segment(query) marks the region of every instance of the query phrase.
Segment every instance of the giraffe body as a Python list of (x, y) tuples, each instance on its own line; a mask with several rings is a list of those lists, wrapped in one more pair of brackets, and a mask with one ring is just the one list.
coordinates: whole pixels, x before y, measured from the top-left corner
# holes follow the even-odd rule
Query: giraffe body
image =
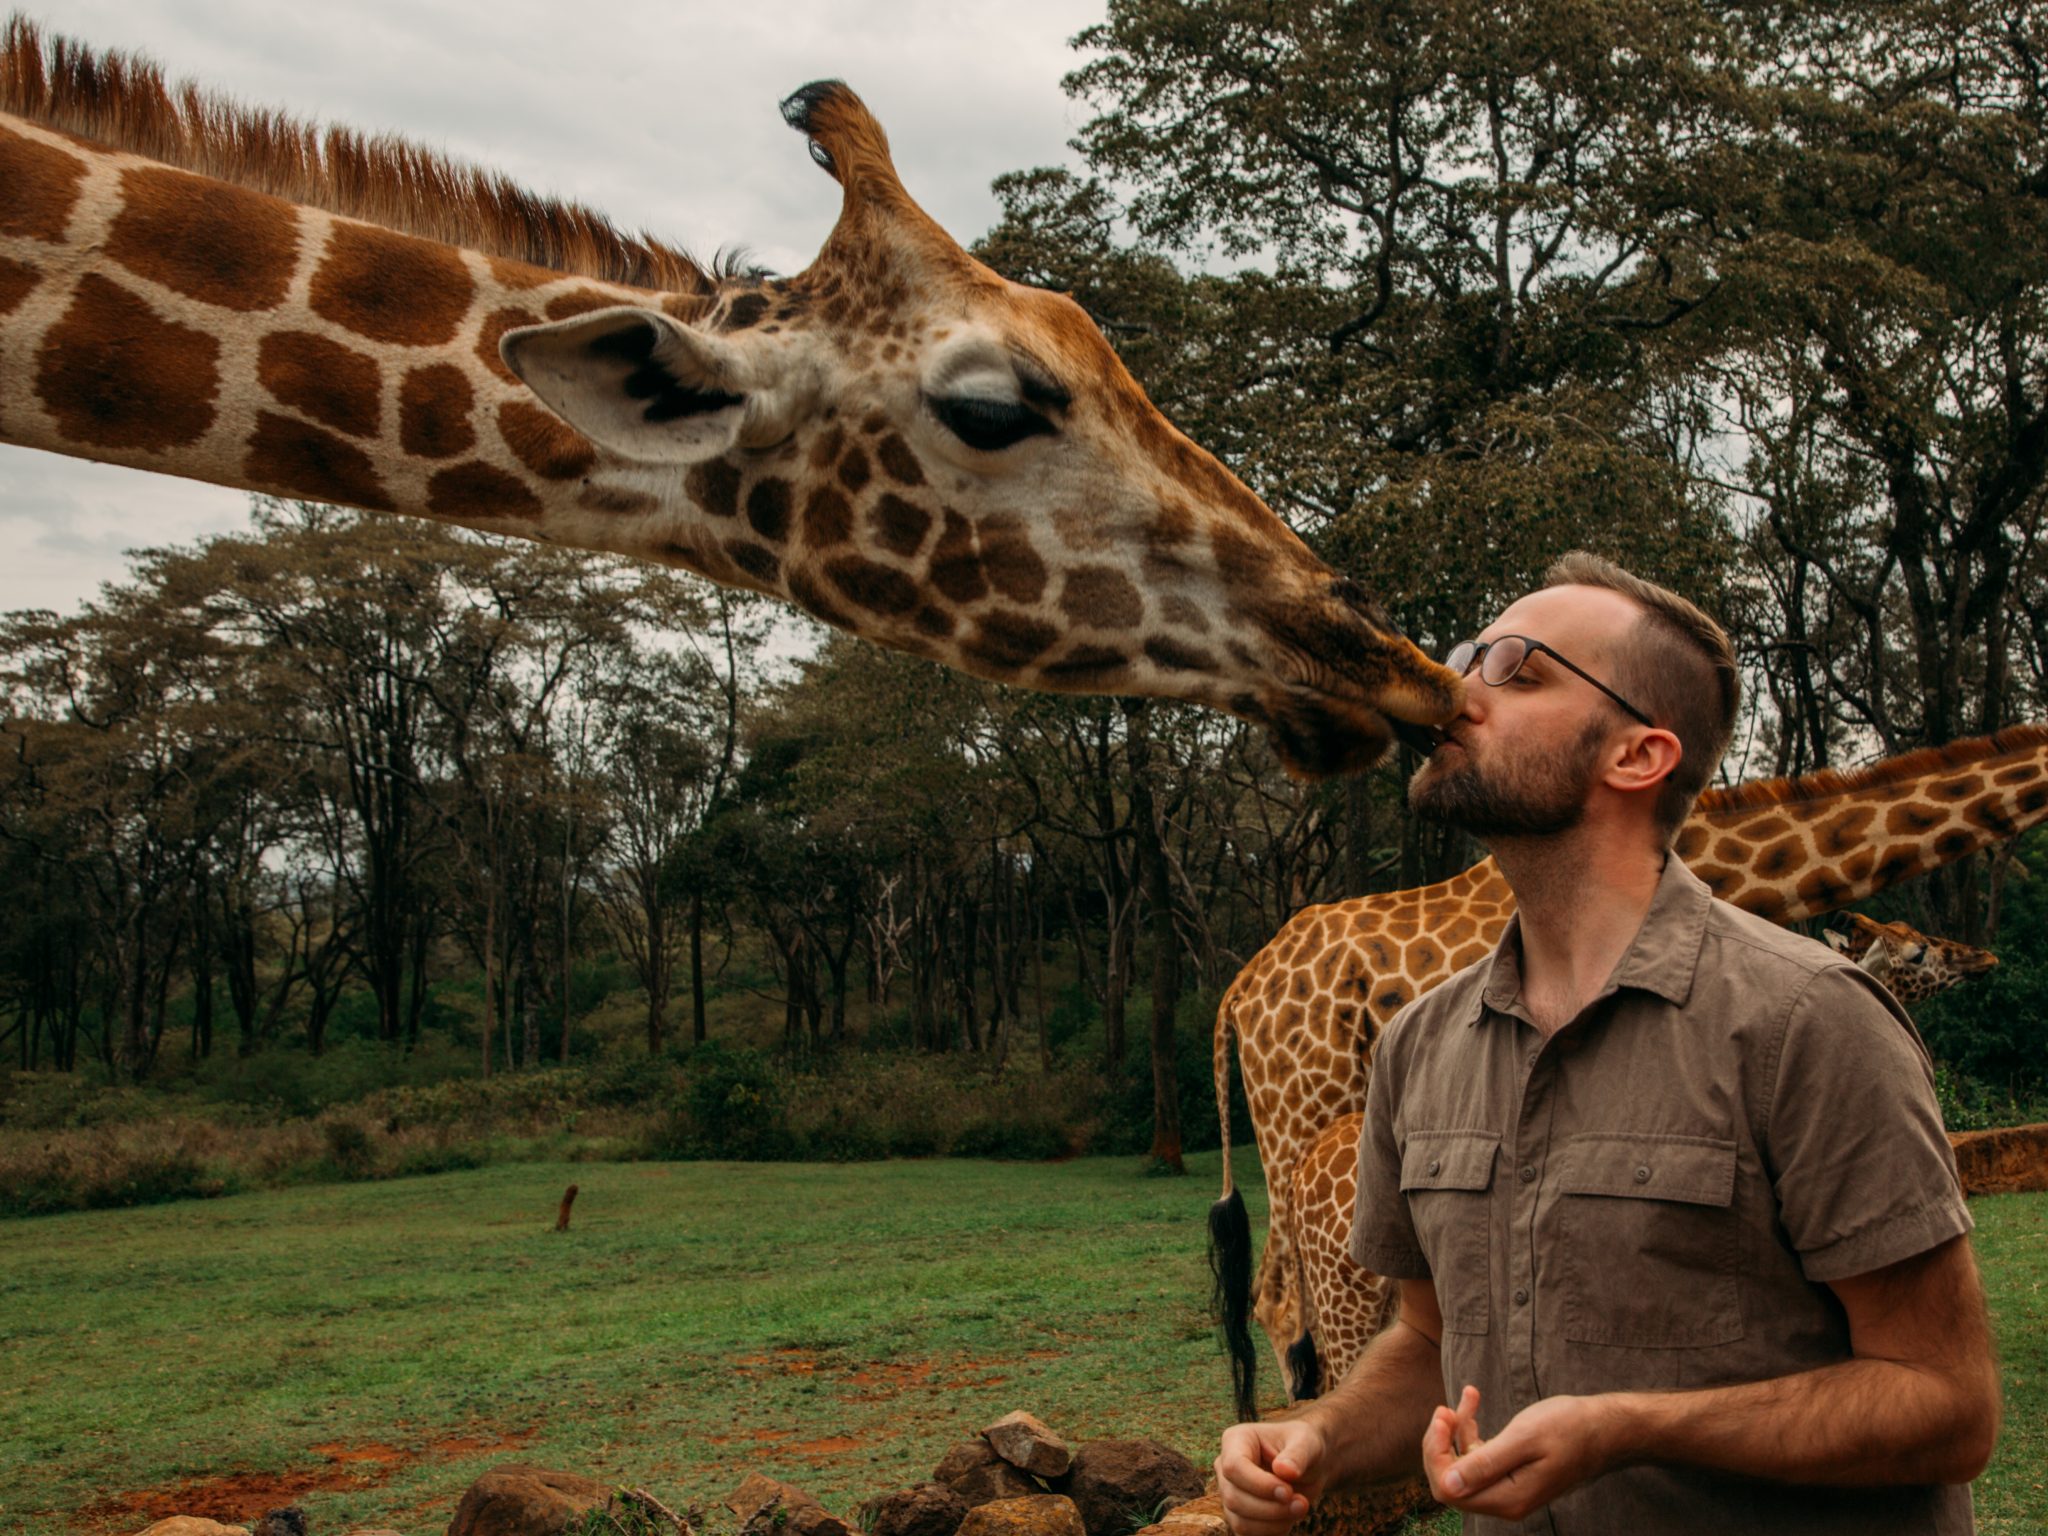
[[(1349, 1239), (1357, 1198), (1358, 1145), (1363, 1126), (1362, 1113), (1345, 1114), (1319, 1134), (1293, 1174), (1290, 1207), (1296, 1227), (1293, 1246), (1298, 1254), (1303, 1333), (1312, 1337), (1313, 1368), (1322, 1383), (1338, 1381), (1389, 1320), (1398, 1285), (1359, 1266), (1349, 1255)], [(1856, 936), (1838, 943), (1832, 931), (1826, 937), (1840, 953), (1861, 950), (1857, 961), (1909, 1007), (1996, 966), (1995, 954), (1960, 942), (1930, 937), (1903, 923), (1879, 923), (1855, 913), (1839, 913)]]
[(12, 22), (0, 47), (0, 440), (258, 491), (412, 514), (680, 566), (724, 584), (771, 593), (840, 628), (984, 677), (1050, 691), (1143, 694), (1201, 702), (1261, 723), (1294, 770), (1317, 775), (1371, 763), (1397, 728), (1448, 718), (1460, 683), (1394, 631), (1367, 592), (1325, 567), (1255, 495), (1163, 419), (1071, 299), (1009, 283), (973, 260), (923, 213), (897, 179), (881, 128), (843, 84), (806, 86), (783, 109), (841, 188), (841, 216), (812, 266), (786, 281), (704, 271), (667, 247), (623, 239), (587, 210), (552, 204), (418, 149), (232, 108), (117, 55), (98, 56)]
[[(1236, 977), (1219, 1004), (1212, 1054), (1225, 1158), (1224, 1202), (1235, 1199), (1229, 1171), (1228, 1099), (1229, 1041), (1233, 1034), (1268, 1191), (1268, 1229), (1250, 1307), (1286, 1371), (1287, 1351), (1305, 1332), (1296, 1202), (1303, 1161), (1333, 1121), (1362, 1109), (1372, 1046), (1393, 1015), (1410, 1000), (1491, 951), (1513, 912), (1513, 893), (1490, 858), (1437, 885), (1306, 908), (1294, 916)], [(1782, 923), (1822, 915), (2048, 820), (2048, 728), (2030, 726), (1886, 760), (1864, 770), (1750, 784), (1703, 794), (1673, 848), (1723, 900)], [(1336, 1197), (1333, 1171), (1317, 1174), (1316, 1201)], [(1235, 1350), (1249, 1347), (1225, 1319)]]

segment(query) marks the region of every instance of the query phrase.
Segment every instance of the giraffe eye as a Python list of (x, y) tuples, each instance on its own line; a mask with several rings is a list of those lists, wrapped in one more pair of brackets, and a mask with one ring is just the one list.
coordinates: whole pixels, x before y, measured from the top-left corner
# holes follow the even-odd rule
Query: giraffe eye
[(1055, 429), (1047, 418), (1022, 403), (980, 396), (930, 397), (930, 406), (940, 422), (966, 445), (981, 451), (1000, 451), (1036, 435), (1051, 434)]

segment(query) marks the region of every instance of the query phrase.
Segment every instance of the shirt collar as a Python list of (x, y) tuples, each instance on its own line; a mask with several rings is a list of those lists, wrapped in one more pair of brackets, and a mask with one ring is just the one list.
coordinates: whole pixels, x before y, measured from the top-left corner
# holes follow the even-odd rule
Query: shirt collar
[[(1651, 992), (1678, 1007), (1686, 1002), (1694, 982), (1712, 898), (1710, 890), (1677, 856), (1668, 854), (1655, 893), (1641, 925), (1600, 996), (1628, 987)], [(1502, 1014), (1515, 1014), (1520, 1007), (1520, 914), (1513, 916), (1491, 955), (1485, 978), (1465, 1022), (1477, 1023), (1487, 1008)]]

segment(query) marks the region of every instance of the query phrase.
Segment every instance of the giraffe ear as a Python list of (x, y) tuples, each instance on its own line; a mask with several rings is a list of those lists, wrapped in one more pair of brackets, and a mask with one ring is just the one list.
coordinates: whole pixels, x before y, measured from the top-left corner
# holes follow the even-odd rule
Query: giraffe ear
[(657, 311), (622, 306), (506, 332), (499, 345), (504, 362), (550, 409), (595, 443), (629, 459), (658, 463), (692, 463), (720, 456), (744, 440), (751, 446), (786, 435), (776, 422), (763, 420), (762, 406), (782, 392), (760, 388), (761, 359), (726, 340), (689, 327)]

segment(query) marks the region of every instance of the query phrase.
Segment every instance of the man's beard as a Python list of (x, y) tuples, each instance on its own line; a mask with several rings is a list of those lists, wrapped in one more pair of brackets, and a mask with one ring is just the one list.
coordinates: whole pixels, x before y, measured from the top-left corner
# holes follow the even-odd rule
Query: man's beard
[(1486, 770), (1459, 744), (1456, 749), (1462, 761), (1441, 761), (1442, 748), (1412, 776), (1408, 790), (1409, 808), (1419, 817), (1460, 828), (1482, 840), (1517, 837), (1550, 837), (1572, 829), (1584, 816), (1587, 796), (1609, 731), (1596, 720), (1560, 754), (1523, 753)]

